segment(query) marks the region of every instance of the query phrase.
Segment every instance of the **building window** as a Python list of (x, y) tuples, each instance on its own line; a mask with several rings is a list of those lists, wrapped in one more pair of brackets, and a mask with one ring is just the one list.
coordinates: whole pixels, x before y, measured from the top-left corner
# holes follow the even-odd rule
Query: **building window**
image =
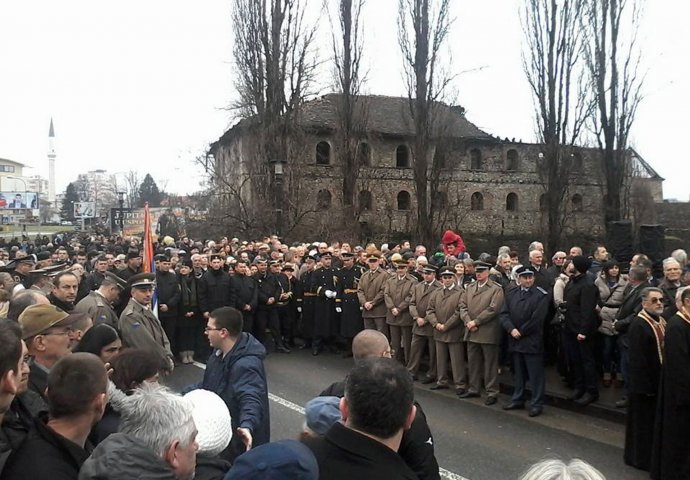
[(480, 211), (484, 209), (484, 199), (483, 195), (479, 192), (476, 192), (472, 194), (471, 199), (471, 210), (478, 211)]
[(15, 172), (15, 168), (14, 166), (6, 165), (0, 165), (0, 172), (13, 173)]
[(574, 173), (578, 173), (582, 172), (583, 168), (583, 158), (581, 153), (579, 152), (574, 152), (571, 157), (572, 159), (572, 170)]
[(367, 190), (359, 191), (358, 202), (360, 211), (368, 211), (372, 210), (373, 200), (371, 192)]
[(475, 148), (470, 150), (470, 166), (471, 170), (483, 170), (482, 157), (480, 150)]
[(324, 189), (317, 192), (317, 210), (328, 210), (331, 206), (332, 196), (329, 190)]
[(546, 194), (541, 194), (539, 198), (539, 206), (540, 212), (547, 212), (548, 209), (547, 200)]
[(511, 192), (507, 195), (506, 200), (506, 210), (509, 211), (514, 211), (512, 212), (518, 211), (518, 198), (517, 194)]
[(411, 204), (411, 200), (410, 193), (406, 191), (400, 191), (397, 196), (397, 210), (410, 210)]
[(409, 150), (407, 146), (403, 145), (399, 145), (396, 150), (396, 167), (401, 168), (407, 168), (410, 166), (409, 159)]
[(368, 142), (361, 142), (358, 147), (357, 155), (358, 157), (358, 162), (360, 166), (371, 166), (371, 148)]
[(316, 144), (316, 165), (330, 165), (330, 143), (323, 141)]
[(574, 211), (577, 212), (581, 212), (583, 209), (583, 199), (581, 195), (579, 194), (574, 194), (572, 198), (572, 206)]
[(518, 166), (519, 158), (517, 150), (513, 149), (509, 149), (507, 153), (506, 160), (506, 171), (518, 171)]

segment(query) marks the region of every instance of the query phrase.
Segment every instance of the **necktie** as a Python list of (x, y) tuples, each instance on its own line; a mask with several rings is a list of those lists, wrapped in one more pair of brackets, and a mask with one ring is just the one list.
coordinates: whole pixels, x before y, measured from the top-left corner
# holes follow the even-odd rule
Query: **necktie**
[(426, 283), (424, 285), (424, 292), (425, 294), (428, 290), (429, 285), (430, 284)]

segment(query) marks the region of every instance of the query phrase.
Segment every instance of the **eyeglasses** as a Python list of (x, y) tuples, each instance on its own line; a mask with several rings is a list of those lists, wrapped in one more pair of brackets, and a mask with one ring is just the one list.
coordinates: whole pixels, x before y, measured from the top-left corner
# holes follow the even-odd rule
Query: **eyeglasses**
[(67, 336), (73, 333), (75, 331), (71, 328), (64, 329), (66, 330), (56, 332), (58, 331), (50, 332), (46, 332), (41, 335), (45, 336)]
[(658, 303), (662, 303), (663, 302), (663, 298), (657, 297), (650, 297), (649, 300), (650, 303), (654, 304)]
[(208, 327), (208, 326), (204, 328), (205, 332), (214, 331), (219, 331), (224, 329), (222, 328), (218, 328)]

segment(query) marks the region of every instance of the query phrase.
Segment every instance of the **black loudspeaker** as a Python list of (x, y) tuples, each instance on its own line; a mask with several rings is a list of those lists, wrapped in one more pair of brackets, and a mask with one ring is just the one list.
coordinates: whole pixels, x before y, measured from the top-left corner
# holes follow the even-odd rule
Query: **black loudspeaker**
[(627, 265), (631, 261), (634, 254), (633, 243), (632, 222), (629, 220), (621, 220), (619, 221), (611, 221), (608, 225), (608, 232), (607, 249), (615, 260), (621, 264)]
[(639, 252), (644, 253), (656, 264), (662, 261), (665, 257), (665, 226), (656, 224), (658, 225), (641, 225), (639, 228)]

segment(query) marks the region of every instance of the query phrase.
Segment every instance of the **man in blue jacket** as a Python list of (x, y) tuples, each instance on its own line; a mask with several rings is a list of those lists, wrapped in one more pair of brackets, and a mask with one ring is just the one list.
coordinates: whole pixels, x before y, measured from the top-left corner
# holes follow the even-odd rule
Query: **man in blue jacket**
[(270, 441), (270, 427), (267, 383), (263, 361), (266, 355), (265, 347), (252, 335), (242, 331), (243, 319), (241, 312), (231, 307), (221, 307), (210, 312), (205, 331), (213, 351), (207, 362), (203, 382), (185, 390), (199, 388), (215, 392), (225, 401), (231, 415), (234, 434), (226, 456), (231, 461), (245, 451)]

